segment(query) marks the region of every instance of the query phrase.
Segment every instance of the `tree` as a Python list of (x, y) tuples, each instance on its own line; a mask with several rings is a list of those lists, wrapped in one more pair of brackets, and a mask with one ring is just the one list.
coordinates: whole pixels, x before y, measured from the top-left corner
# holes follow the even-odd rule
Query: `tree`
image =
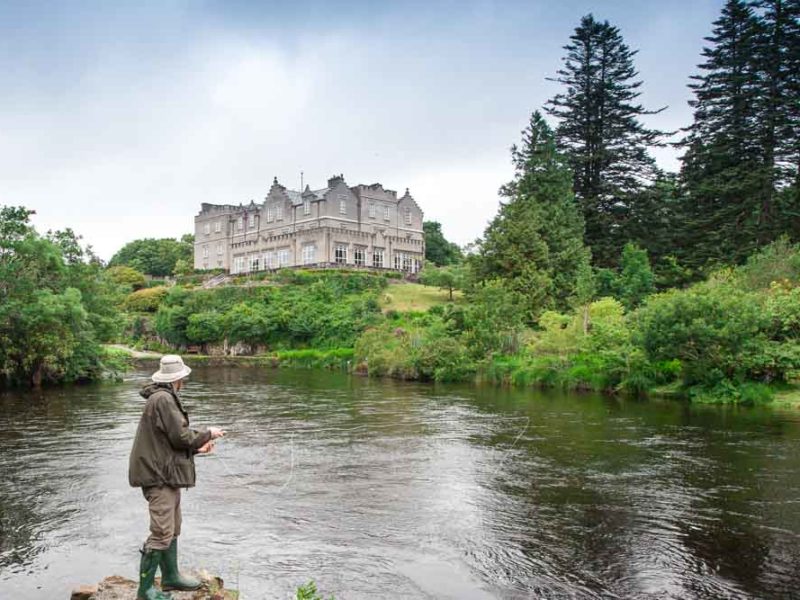
[(463, 258), (460, 248), (454, 243), (447, 241), (442, 232), (440, 223), (435, 221), (426, 221), (422, 223), (425, 236), (425, 259), (437, 266), (442, 266), (457, 263)]
[(694, 119), (683, 142), (686, 152), (682, 159), (681, 180), (686, 193), (683, 223), (687, 223), (683, 237), (690, 263), (695, 267), (716, 263), (740, 263), (755, 250), (785, 233), (797, 235), (797, 221), (800, 216), (800, 196), (786, 191), (796, 178), (800, 147), (800, 98), (798, 50), (800, 43), (800, 3), (796, 0), (727, 0), (703, 51), (704, 61), (699, 67), (702, 73), (692, 78)]
[(606, 21), (598, 22), (591, 14), (583, 17), (567, 45), (563, 65), (553, 80), (565, 86), (566, 90), (553, 97), (546, 105), (546, 112), (559, 120), (556, 135), (559, 149), (567, 156), (574, 175), (574, 190), (583, 210), (586, 227), (585, 239), (597, 264), (607, 266), (615, 264), (624, 241), (622, 229), (632, 204), (646, 182), (652, 182), (656, 176), (655, 164), (647, 149), (660, 144), (664, 133), (644, 127), (640, 118), (664, 110), (648, 111), (638, 101), (642, 82), (636, 80), (638, 75), (633, 62), (635, 54), (624, 42), (618, 28)]
[(178, 276), (183, 276), (191, 274), (193, 272), (193, 268), (189, 261), (185, 259), (181, 258), (176, 261), (175, 266), (173, 270), (173, 275)]
[(707, 41), (710, 45), (703, 49), (704, 62), (699, 67), (703, 74), (691, 77), (694, 82), (690, 86), (696, 97), (689, 103), (694, 109), (694, 119), (682, 144), (688, 149), (682, 159), (681, 178), (685, 188), (685, 221), (688, 226), (683, 236), (690, 249), (689, 258), (697, 266), (726, 259), (736, 263), (753, 250), (754, 206), (758, 206), (764, 178), (757, 145), (756, 114), (758, 89), (756, 83), (755, 45), (757, 40), (758, 24), (751, 8), (742, 0), (728, 0)]
[(107, 276), (114, 282), (121, 285), (128, 286), (134, 291), (141, 289), (146, 285), (146, 280), (144, 274), (134, 268), (126, 266), (109, 267), (106, 272)]
[(654, 284), (655, 278), (648, 257), (648, 252), (632, 243), (627, 243), (624, 248), (622, 254), (619, 281), (620, 298), (627, 309), (631, 310), (640, 304), (646, 296), (654, 292), (655, 288)]
[(39, 385), (45, 381), (62, 381), (97, 377), (101, 367), (98, 341), (108, 339), (118, 331), (120, 321), (110, 298), (113, 292), (110, 282), (104, 279), (99, 263), (88, 249), (81, 247), (78, 236), (70, 230), (48, 233), (47, 237), (39, 236), (29, 222), (30, 211), (21, 207), (0, 207), (0, 375), (7, 381)]
[(759, 93), (757, 97), (758, 122), (765, 178), (764, 200), (761, 209), (761, 220), (774, 221), (776, 217), (775, 196), (779, 189), (792, 184), (798, 175), (797, 170), (800, 164), (800, 60), (800, 0), (755, 0), (752, 5), (757, 9), (759, 27), (756, 33), (755, 56), (757, 67)]
[(109, 262), (109, 266), (127, 265), (149, 275), (157, 277), (165, 277), (173, 274), (177, 261), (181, 259), (191, 264), (193, 259), (193, 236), (185, 234), (180, 241), (168, 238), (162, 239), (140, 239), (128, 243), (116, 253)]
[(468, 275), (468, 271), (466, 266), (462, 264), (455, 264), (446, 266), (438, 267), (430, 265), (426, 266), (423, 270), (420, 277), (420, 282), (425, 285), (434, 286), (448, 291), (449, 295), (449, 300), (453, 302), (453, 291), (459, 289), (464, 289), (467, 282)]
[(548, 307), (565, 307), (574, 293), (580, 265), (589, 258), (583, 243), (583, 221), (575, 202), (571, 187), (571, 173), (565, 159), (556, 149), (553, 133), (539, 112), (533, 112), (528, 126), (522, 133), (522, 146), (512, 146), (512, 159), (516, 172), (514, 180), (501, 189), (501, 195), (508, 200), (502, 203), (499, 211), (486, 230), (477, 254), (471, 257), (477, 281), (486, 281), (501, 277), (507, 286), (523, 295), (527, 301), (529, 319), (533, 322), (541, 311)]

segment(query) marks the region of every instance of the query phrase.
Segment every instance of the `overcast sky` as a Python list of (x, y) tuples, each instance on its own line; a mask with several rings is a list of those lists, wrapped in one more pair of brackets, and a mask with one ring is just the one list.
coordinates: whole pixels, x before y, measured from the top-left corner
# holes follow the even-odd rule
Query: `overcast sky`
[[(669, 107), (648, 123), (670, 131), (690, 123), (687, 82), (723, 0), (578, 0), (510, 2), (253, 2), (45, 2), (0, 0), (0, 203), (35, 208), (37, 229), (73, 227), (106, 260), (128, 240), (144, 237), (176, 237), (191, 231), (201, 202), (236, 203), (263, 199), (274, 175), (287, 187), (299, 188), (301, 169), (311, 187), (323, 187), (330, 174), (343, 173), (349, 185), (378, 182), (401, 193), (407, 186), (429, 219), (441, 221), (447, 237), (463, 245), (479, 236), (498, 206), (497, 188), (512, 176), (508, 152), (531, 114), (559, 89), (546, 79), (559, 67), (564, 45), (583, 14), (591, 13), (618, 26), (629, 45), (640, 50), (636, 63), (644, 81), (642, 101), (648, 108)], [(676, 168), (675, 152), (666, 149), (655, 154), (662, 168)]]

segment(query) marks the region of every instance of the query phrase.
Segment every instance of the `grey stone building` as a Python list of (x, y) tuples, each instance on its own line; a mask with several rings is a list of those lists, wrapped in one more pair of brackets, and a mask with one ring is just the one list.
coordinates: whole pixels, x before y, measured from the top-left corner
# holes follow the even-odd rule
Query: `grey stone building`
[(408, 191), (402, 196), (377, 184), (349, 187), (340, 174), (329, 179), (325, 188), (313, 190), (307, 185), (303, 191), (290, 190), (279, 184), (276, 178), (263, 202), (258, 204), (252, 201), (247, 205), (219, 205), (203, 203), (195, 219), (194, 269), (223, 269), (233, 274), (257, 272), (287, 267), (314, 266), (343, 266), (355, 268), (390, 269), (414, 273), (421, 269), (424, 257), (423, 213)]

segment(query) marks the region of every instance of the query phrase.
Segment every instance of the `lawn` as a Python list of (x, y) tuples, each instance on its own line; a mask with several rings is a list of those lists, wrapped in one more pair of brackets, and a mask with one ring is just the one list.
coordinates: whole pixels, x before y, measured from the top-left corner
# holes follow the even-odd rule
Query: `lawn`
[[(391, 283), (381, 295), (381, 305), (384, 312), (394, 310), (399, 312), (416, 311), (426, 311), (433, 306), (449, 302), (449, 295), (447, 291), (436, 287), (406, 282)], [(454, 302), (459, 302), (462, 297), (462, 292), (454, 291)]]

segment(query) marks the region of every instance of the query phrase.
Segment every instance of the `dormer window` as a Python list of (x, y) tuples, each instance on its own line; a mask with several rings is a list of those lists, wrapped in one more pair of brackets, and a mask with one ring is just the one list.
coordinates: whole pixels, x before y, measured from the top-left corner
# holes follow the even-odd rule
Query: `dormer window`
[(283, 220), (283, 207), (281, 204), (277, 204), (279, 205), (276, 205), (276, 220)]
[(405, 212), (405, 224), (407, 225), (411, 225), (412, 223), (412, 216), (411, 209), (410, 207), (406, 207)]
[(304, 199), (303, 204), (303, 214), (305, 215), (309, 215), (311, 211), (311, 204), (309, 199)]
[(271, 223), (274, 219), (273, 207), (269, 206), (267, 210), (267, 221)]
[(373, 220), (376, 216), (376, 208), (374, 203), (370, 203), (369, 206), (369, 218), (373, 218)]
[(256, 219), (255, 214), (250, 214), (249, 217), (248, 224), (249, 228), (254, 228), (256, 224)]
[(387, 205), (385, 205), (384, 208), (384, 220), (386, 220), (386, 221), (390, 220), (390, 207)]
[(346, 198), (344, 195), (340, 195), (339, 198), (339, 213), (342, 214), (346, 214), (347, 212), (347, 205)]
[(243, 230), (244, 226), (244, 224), (243, 217), (239, 217), (237, 223), (237, 229), (239, 230)]

